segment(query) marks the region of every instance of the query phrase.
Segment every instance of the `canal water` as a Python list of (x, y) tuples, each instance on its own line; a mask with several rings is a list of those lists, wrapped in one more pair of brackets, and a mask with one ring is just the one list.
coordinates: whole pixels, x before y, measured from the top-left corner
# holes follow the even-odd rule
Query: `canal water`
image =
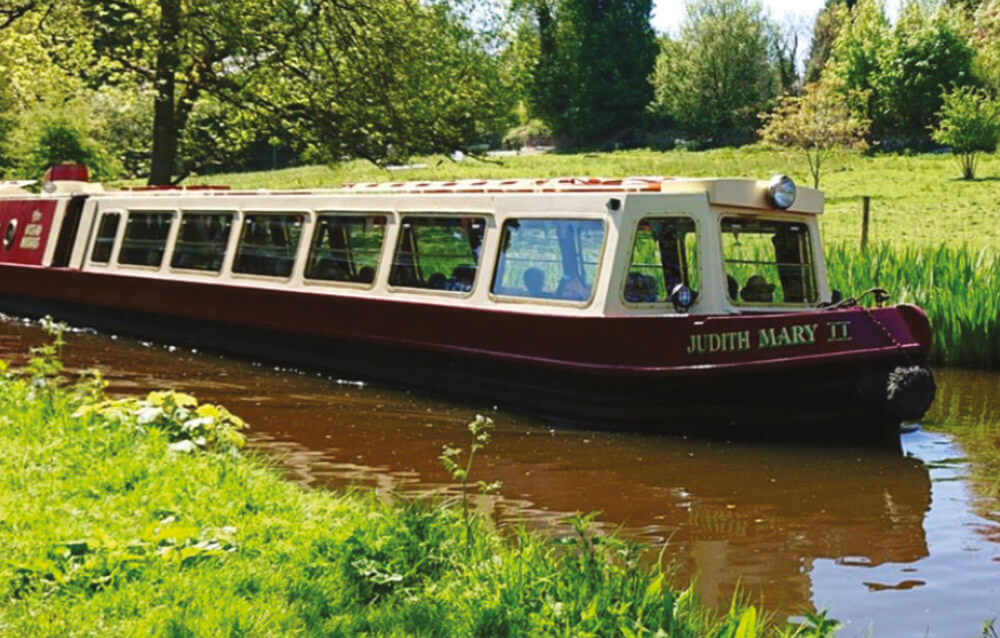
[[(69, 333), (64, 359), (71, 372), (93, 367), (104, 373), (111, 393), (126, 394), (169, 388), (195, 393), (201, 400), (222, 403), (249, 421), (252, 446), (280, 458), (292, 479), (311, 486), (368, 486), (386, 493), (454, 492), (437, 458), (444, 444), (468, 446), (467, 422), (480, 412), (496, 421), (494, 438), (475, 466), (473, 480), (503, 481), (500, 495), (479, 500), (499, 523), (520, 521), (554, 534), (565, 533), (564, 517), (574, 512), (599, 511), (599, 525), (661, 548), (682, 582), (695, 577), (702, 600), (724, 609), (739, 585), (751, 601), (789, 617), (820, 609), (846, 624), (840, 636), (981, 636), (983, 623), (1000, 615), (1000, 477), (989, 473), (1000, 450), (1000, 374), (938, 370), (939, 398), (920, 430), (902, 435), (902, 450), (846, 446), (732, 442), (563, 429), (490, 405), (471, 405), (426, 397), (348, 379), (334, 379), (86, 331)], [(46, 339), (36, 325), (9, 319), (0, 322), (0, 358), (14, 359)]]

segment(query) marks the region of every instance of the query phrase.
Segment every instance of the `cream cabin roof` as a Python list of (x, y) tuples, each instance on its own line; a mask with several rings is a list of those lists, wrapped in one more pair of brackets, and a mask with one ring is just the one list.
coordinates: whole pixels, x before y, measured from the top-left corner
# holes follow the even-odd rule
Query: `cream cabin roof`
[[(334, 194), (339, 195), (374, 194), (414, 195), (483, 194), (596, 194), (600, 193), (685, 195), (706, 194), (711, 205), (729, 207), (761, 209), (775, 209), (767, 195), (768, 181), (730, 178), (682, 178), (660, 177), (598, 178), (580, 178), (500, 179), (487, 180), (416, 181), (349, 183), (340, 188), (326, 189), (238, 191), (220, 187), (196, 187), (161, 189), (138, 188), (109, 193), (116, 196), (127, 195), (148, 197), (221, 198), (252, 195), (265, 196)], [(821, 191), (798, 186), (796, 200), (785, 212), (812, 214), (822, 214), (824, 199)]]

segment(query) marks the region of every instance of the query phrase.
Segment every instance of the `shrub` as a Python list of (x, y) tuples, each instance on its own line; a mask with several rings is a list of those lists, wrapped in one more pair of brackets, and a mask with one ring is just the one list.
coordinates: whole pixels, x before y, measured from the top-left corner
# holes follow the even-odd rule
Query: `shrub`
[(940, 123), (932, 133), (932, 140), (948, 147), (958, 159), (962, 169), (963, 179), (973, 179), (979, 152), (995, 152), (1000, 136), (1000, 126), (998, 104), (982, 91), (971, 87), (959, 87), (943, 95), (943, 106), (939, 113)]
[(100, 178), (110, 177), (112, 172), (106, 156), (87, 139), (82, 127), (61, 116), (44, 122), (29, 151), (25, 167), (30, 175), (39, 176), (49, 167), (55, 164), (75, 163), (87, 165), (95, 177)]

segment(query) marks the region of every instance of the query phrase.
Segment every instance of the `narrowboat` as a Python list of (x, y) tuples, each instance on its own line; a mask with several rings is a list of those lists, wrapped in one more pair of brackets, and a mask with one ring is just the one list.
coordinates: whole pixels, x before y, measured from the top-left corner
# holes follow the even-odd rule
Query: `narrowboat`
[(880, 438), (898, 433), (899, 423), (920, 418), (934, 399), (934, 382), (926, 363), (932, 333), (926, 315), (914, 305), (885, 306), (886, 294), (875, 290), (876, 307), (867, 307), (828, 288), (819, 224), (824, 196), (781, 175), (771, 179), (592, 178), (477, 180), (348, 184), (334, 190), (242, 192), (213, 187), (108, 191), (87, 181), (85, 167), (51, 168), (37, 195), (20, 183), (0, 183), (0, 311), (29, 316), (46, 315), (103, 329), (301, 365), (519, 409), (568, 423), (659, 432), (806, 436), (833, 429), (841, 436)]

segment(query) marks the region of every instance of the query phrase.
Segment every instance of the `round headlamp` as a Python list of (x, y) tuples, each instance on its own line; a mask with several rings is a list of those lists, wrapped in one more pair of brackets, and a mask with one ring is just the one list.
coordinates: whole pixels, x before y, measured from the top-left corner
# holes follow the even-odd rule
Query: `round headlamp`
[(776, 175), (770, 180), (767, 190), (768, 196), (774, 206), (780, 209), (787, 209), (795, 202), (797, 190), (795, 183), (790, 177), (783, 175)]
[(682, 283), (675, 286), (672, 291), (669, 298), (678, 312), (682, 313), (686, 313), (689, 308), (693, 305), (696, 295), (687, 285)]

